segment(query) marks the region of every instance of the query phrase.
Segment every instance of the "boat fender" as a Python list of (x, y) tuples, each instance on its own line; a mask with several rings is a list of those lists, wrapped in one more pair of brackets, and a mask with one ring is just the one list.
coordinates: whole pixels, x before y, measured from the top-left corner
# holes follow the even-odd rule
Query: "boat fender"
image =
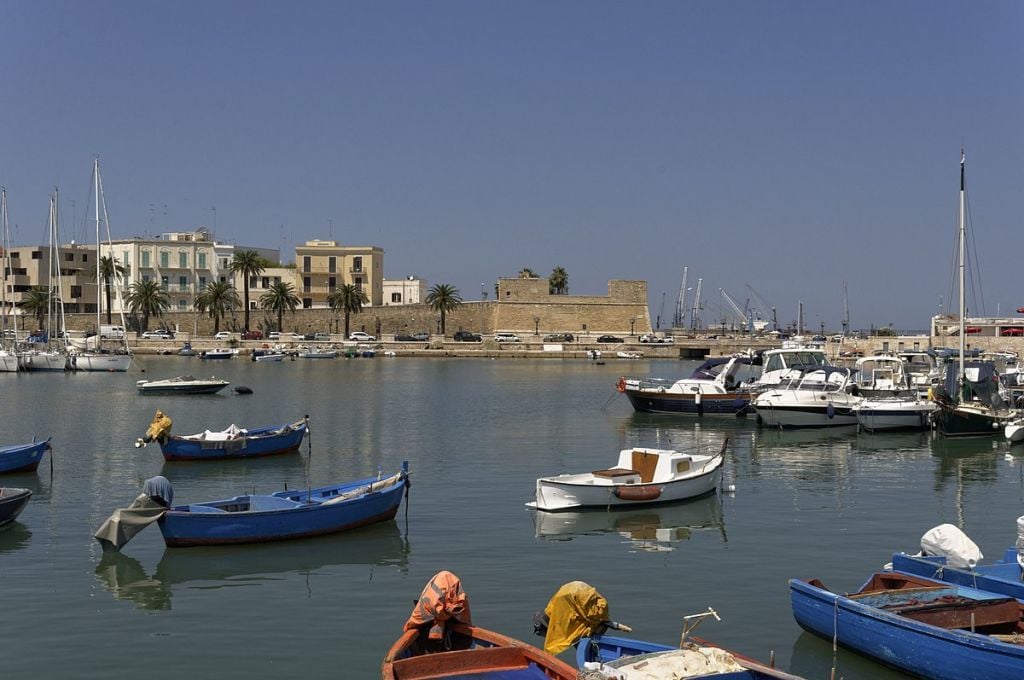
[(246, 395), (253, 394), (253, 390), (249, 387), (240, 385), (235, 387), (234, 390), (235, 393), (241, 395)]
[(626, 382), (624, 378), (620, 378), (616, 385), (617, 391), (621, 393), (624, 393), (626, 389)]
[(648, 485), (625, 485), (615, 487), (613, 492), (615, 496), (622, 500), (633, 501), (650, 501), (659, 498), (663, 490), (660, 486)]
[(833, 403), (829, 402), (826, 408), (826, 415), (829, 420), (833, 419), (835, 414), (835, 409)]

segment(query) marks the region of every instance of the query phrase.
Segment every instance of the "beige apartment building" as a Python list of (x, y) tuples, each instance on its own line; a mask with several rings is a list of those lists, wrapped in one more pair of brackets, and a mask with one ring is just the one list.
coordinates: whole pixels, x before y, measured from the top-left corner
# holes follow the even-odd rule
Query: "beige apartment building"
[(323, 308), (328, 306), (327, 297), (342, 285), (354, 285), (366, 293), (370, 306), (380, 306), (383, 302), (383, 248), (369, 246), (343, 246), (332, 240), (311, 240), (296, 248), (296, 286), (303, 308)]
[[(48, 287), (52, 285), (58, 290), (66, 313), (96, 313), (97, 291), (94, 270), (97, 250), (92, 246), (64, 245), (54, 249), (49, 246), (22, 246), (9, 248), (9, 267), (5, 268), (4, 284), (7, 304), (19, 304), (25, 298), (28, 291), (37, 286)], [(59, 279), (50, 274), (59, 268)], [(55, 267), (51, 265), (54, 261), (60, 264)]]

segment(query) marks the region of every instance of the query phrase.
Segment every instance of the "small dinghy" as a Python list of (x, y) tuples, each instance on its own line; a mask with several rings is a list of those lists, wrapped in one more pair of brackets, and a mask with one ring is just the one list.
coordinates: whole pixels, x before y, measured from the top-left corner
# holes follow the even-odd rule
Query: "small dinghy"
[(726, 437), (720, 451), (713, 455), (691, 454), (673, 450), (634, 448), (621, 450), (616, 467), (585, 473), (567, 474), (537, 479), (535, 501), (526, 505), (544, 511), (557, 511), (589, 506), (604, 507), (633, 506), (640, 504), (677, 501), (697, 497), (713, 491), (721, 482), (721, 470), (728, 441)]

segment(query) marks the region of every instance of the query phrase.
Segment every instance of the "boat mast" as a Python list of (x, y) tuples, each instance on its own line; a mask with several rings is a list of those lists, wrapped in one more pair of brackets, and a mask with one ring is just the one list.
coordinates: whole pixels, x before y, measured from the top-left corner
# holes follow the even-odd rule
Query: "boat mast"
[(960, 186), (958, 220), (959, 244), (959, 349), (959, 387), (957, 401), (959, 401), (966, 381), (965, 364), (965, 354), (966, 346), (965, 335), (966, 331), (965, 324), (965, 251), (966, 247), (965, 228), (965, 155), (962, 148), (960, 166)]
[(7, 196), (5, 187), (0, 187), (0, 213), (2, 213), (2, 226), (3, 272), (3, 287), (0, 291), (0, 303), (3, 309), (3, 322), (4, 338), (1, 344), (6, 345), (6, 334), (8, 317), (7, 298), (7, 277), (10, 270), (9, 248)]
[(847, 282), (844, 280), (844, 316), (842, 324), (842, 335), (845, 337), (849, 332), (849, 314), (848, 297)]
[(101, 320), (102, 296), (102, 260), (100, 242), (99, 181), (99, 161), (97, 156), (94, 161), (94, 171), (93, 175), (94, 193), (94, 203), (96, 239), (96, 297), (97, 303), (96, 310), (96, 327), (97, 337), (100, 338), (97, 348), (102, 345)]

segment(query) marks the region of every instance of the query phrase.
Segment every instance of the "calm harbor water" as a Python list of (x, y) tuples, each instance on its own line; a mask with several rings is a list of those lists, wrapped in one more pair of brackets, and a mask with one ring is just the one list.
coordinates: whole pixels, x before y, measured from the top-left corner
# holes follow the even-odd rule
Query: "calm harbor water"
[[(904, 677), (802, 633), (791, 617), (787, 578), (818, 577), (834, 590), (854, 590), (897, 549), (916, 550), (922, 532), (944, 521), (961, 526), (991, 559), (1015, 541), (1015, 518), (1024, 512), (1024, 449), (1011, 450), (1000, 440), (947, 441), (925, 433), (882, 435), (819, 431), (777, 432), (743, 421), (638, 415), (613, 388), (618, 375), (683, 376), (694, 362), (610, 360), (605, 366), (569, 360), (375, 359), (262, 363), (156, 356), (140, 360), (146, 373), (1, 375), (4, 444), (53, 435), (53, 477), (46, 459), (36, 474), (4, 476), (0, 484), (33, 488), (35, 495), (17, 523), (0, 530), (0, 570), (8, 619), (0, 650), (8, 677), (199, 677), (246, 678), (325, 673), (344, 678), (373, 678), (425, 582), (443, 568), (461, 576), (477, 623), (532, 642), (531, 617), (564, 581), (588, 580), (608, 598), (614, 618), (633, 626), (639, 638), (677, 642), (683, 615), (714, 607), (724, 620), (702, 623), (698, 634), (765, 661), (772, 650), (780, 667), (812, 679), (838, 678), (883, 680)], [(265, 546), (165, 549), (157, 527), (148, 528), (115, 557), (105, 559), (91, 534), (114, 508), (129, 504), (148, 477), (161, 473), (174, 483), (176, 502), (204, 501), (241, 493), (331, 483), (395, 469), (409, 459), (413, 489), (397, 520), (346, 534)], [(626, 511), (539, 515), (525, 508), (537, 476), (609, 467), (620, 448), (635, 445), (717, 450), (726, 435), (731, 438), (723, 482), (736, 490), (678, 505)], [(312, 435), (300, 454), (249, 461), (164, 464), (158, 446), (132, 447), (158, 407), (173, 417), (177, 433), (288, 422), (309, 413)], [(253, 388), (253, 395), (138, 396), (133, 382), (182, 374), (221, 377)]]

